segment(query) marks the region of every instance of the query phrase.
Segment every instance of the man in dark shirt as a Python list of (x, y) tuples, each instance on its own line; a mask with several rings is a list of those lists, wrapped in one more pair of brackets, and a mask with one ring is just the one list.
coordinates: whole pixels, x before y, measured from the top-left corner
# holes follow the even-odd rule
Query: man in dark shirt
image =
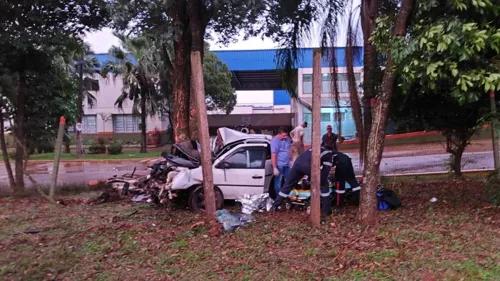
[(338, 151), (337, 146), (337, 140), (338, 136), (334, 133), (332, 131), (332, 127), (333, 126), (329, 125), (327, 127), (327, 132), (322, 138), (322, 147), (328, 147), (332, 148), (333, 151)]

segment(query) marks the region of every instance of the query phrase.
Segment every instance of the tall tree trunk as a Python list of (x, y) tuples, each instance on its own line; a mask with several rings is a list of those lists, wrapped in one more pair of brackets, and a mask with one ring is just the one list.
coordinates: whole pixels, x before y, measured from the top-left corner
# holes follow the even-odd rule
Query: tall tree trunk
[(173, 9), (173, 24), (177, 33), (174, 39), (174, 47), (175, 51), (173, 71), (173, 82), (172, 82), (174, 101), (174, 106), (173, 129), (176, 143), (190, 139), (189, 130), (189, 106), (190, 102), (189, 97), (189, 92), (186, 88), (185, 76), (187, 72), (187, 64), (186, 57), (188, 54), (189, 50), (186, 45), (189, 37), (189, 32), (187, 23), (187, 17), (186, 10), (187, 4), (185, 0), (179, 0), (175, 2)]
[(25, 73), (21, 72), (19, 75), (19, 80), (17, 94), (16, 106), (17, 112), (16, 116), (15, 137), (16, 148), (15, 161), (15, 178), (16, 186), (15, 193), (20, 193), (24, 192), (25, 185), (24, 180), (24, 167), (23, 162), (25, 154), (25, 137), (24, 132), (25, 98), (26, 93), (27, 89), (27, 78)]
[[(362, 190), (359, 215), (361, 222), (365, 225), (375, 225), (376, 221), (377, 207), (376, 192), (379, 181), (379, 169), (383, 151), (390, 104), (394, 88), (396, 75), (395, 70), (395, 65), (392, 56), (388, 54), (386, 68), (383, 76), (381, 94), (377, 97), (375, 107), (371, 131), (368, 141), (367, 154), (363, 176), (365, 185)], [(400, 8), (397, 17), (393, 32), (395, 36), (401, 37), (405, 36), (409, 20), (415, 4), (415, 0), (403, 0)]]
[(5, 138), (4, 117), (2, 112), (0, 109), (0, 142), (3, 158), (5, 165), (9, 181), (10, 189), (11, 187), (15, 193), (15, 189), (16, 185), (9, 157), (6, 143)]
[[(84, 114), (83, 101), (83, 66), (84, 54), (84, 50), (82, 50), (82, 54), (81, 55), (79, 64), (78, 83), (77, 106), (77, 115), (76, 117), (77, 123), (82, 123), (82, 119)], [(81, 158), (81, 154), (83, 149), (82, 132), (75, 129), (76, 133), (76, 152), (75, 154), (77, 159)]]
[(193, 0), (189, 2), (189, 13), (190, 19), (192, 44), (191, 49), (191, 67), (192, 83), (191, 87), (195, 96), (197, 108), (197, 119), (199, 127), (199, 141), (201, 145), (201, 161), (203, 177), (205, 210), (208, 220), (215, 220), (216, 204), (215, 199), (212, 168), (212, 158), (210, 144), (206, 106), (204, 89), (204, 85), (202, 61), (203, 42), (201, 34), (203, 34), (203, 23), (202, 19), (205, 11), (203, 4), (201, 0)]
[[(193, 87), (190, 87), (190, 100), (189, 121), (189, 126), (190, 136), (192, 140), (199, 140), (198, 126), (197, 117), (197, 111), (198, 113), (197, 106), (196, 97), (193, 90), (194, 90)], [(190, 79), (191, 81), (191, 86), (194, 83), (192, 75), (191, 75)]]
[(360, 148), (359, 147), (360, 164), (362, 164), (364, 159), (364, 148), (365, 150), (364, 142), (365, 144), (364, 138), (365, 139), (363, 127), (362, 114), (361, 106), (358, 94), (354, 71), (354, 56), (353, 35), (354, 37), (351, 21), (349, 18), (348, 29), (348, 38), (347, 42), (346, 55), (346, 60), (348, 83), (348, 88), (349, 92), (353, 118), (355, 121), (355, 125)]
[(360, 145), (362, 145), (364, 154), (360, 158), (362, 157), (364, 162), (366, 159), (367, 148), (368, 142), (368, 138), (370, 134), (372, 120), (371, 99), (375, 97), (375, 72), (377, 67), (375, 47), (369, 39), (376, 25), (377, 9), (378, 0), (362, 0), (361, 9), (361, 18), (363, 33), (364, 46), (363, 50), (364, 62), (363, 73), (364, 71), (363, 84), (363, 96), (362, 100), (363, 112), (363, 134), (364, 138), (362, 143), (360, 139)]
[(316, 227), (320, 227), (320, 184), (321, 180), (320, 175), (320, 153), (321, 133), (320, 135), (321, 127), (320, 119), (321, 117), (321, 91), (322, 93), (321, 84), (322, 75), (321, 72), (321, 49), (314, 49), (313, 54), (313, 78), (312, 117), (312, 138), (311, 145), (312, 149), (311, 164), (311, 210), (310, 217), (312, 226)]
[(141, 144), (140, 153), (146, 153), (147, 151), (147, 133), (146, 118), (147, 114), (146, 109), (146, 101), (145, 94), (142, 94), (141, 99)]

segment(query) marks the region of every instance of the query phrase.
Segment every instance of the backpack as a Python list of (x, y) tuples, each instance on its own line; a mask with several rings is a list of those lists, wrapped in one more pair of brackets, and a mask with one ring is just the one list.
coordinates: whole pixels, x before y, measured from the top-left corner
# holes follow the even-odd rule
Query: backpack
[(376, 193), (377, 199), (378, 210), (383, 210), (396, 209), (400, 207), (401, 207), (401, 202), (394, 191), (387, 189), (382, 186), (380, 187), (379, 187)]

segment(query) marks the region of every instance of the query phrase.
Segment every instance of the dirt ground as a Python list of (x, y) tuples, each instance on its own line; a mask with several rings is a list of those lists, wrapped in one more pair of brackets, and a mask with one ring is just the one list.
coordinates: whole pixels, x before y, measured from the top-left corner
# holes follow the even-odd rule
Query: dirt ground
[[(491, 205), (486, 199), (485, 187), (481, 181), (449, 181), (429, 183), (393, 183), (391, 187), (399, 194), (405, 207), (397, 210), (380, 212), (378, 227), (365, 228), (357, 224), (357, 207), (349, 207), (348, 212), (328, 218), (327, 224), (318, 229), (308, 227), (308, 216), (304, 212), (262, 213), (256, 215), (256, 221), (233, 232), (217, 234), (204, 223), (201, 215), (182, 210), (166, 213), (143, 203), (132, 204), (128, 200), (98, 205), (88, 205), (83, 195), (65, 198), (66, 206), (53, 206), (40, 199), (0, 199), (0, 280), (7, 280), (500, 280), (500, 209)], [(438, 199), (434, 204), (428, 201), (433, 197)]]
[[(445, 143), (435, 142), (436, 143), (413, 144), (384, 146), (384, 157), (386, 158), (406, 156), (430, 155), (439, 154), (446, 154)], [(481, 139), (477, 140), (472, 140), (470, 145), (466, 148), (465, 153), (477, 152), (492, 151), (492, 144), (491, 140), (485, 139)], [(340, 145), (339, 150), (346, 153), (353, 153), (355, 154), (359, 152), (359, 149), (357, 148), (342, 149), (342, 145)]]

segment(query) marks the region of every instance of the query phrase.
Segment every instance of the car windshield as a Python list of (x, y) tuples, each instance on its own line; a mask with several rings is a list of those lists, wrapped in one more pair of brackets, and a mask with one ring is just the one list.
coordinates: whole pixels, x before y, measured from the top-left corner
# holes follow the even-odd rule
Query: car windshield
[(234, 144), (230, 144), (223, 147), (215, 154), (213, 160), (217, 159), (222, 155), (226, 153), (226, 152), (230, 150), (234, 147), (240, 143), (232, 143)]

